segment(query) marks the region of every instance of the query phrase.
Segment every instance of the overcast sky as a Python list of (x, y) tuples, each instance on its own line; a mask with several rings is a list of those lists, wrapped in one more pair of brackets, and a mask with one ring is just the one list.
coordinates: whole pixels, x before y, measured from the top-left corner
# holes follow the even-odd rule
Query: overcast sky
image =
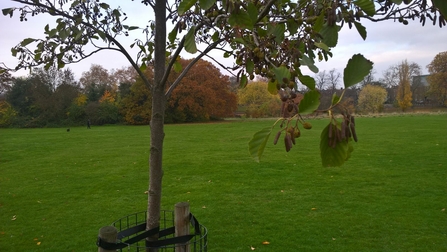
[[(340, 33), (337, 47), (332, 50), (334, 57), (327, 62), (320, 62), (316, 64), (319, 69), (328, 71), (334, 68), (342, 74), (347, 62), (354, 54), (360, 53), (373, 62), (376, 73), (376, 78), (381, 78), (384, 71), (391, 66), (405, 60), (419, 64), (422, 68), (423, 74), (428, 73), (426, 66), (430, 63), (437, 54), (447, 50), (447, 27), (434, 26), (428, 21), (424, 27), (416, 20), (406, 26), (397, 22), (389, 21), (378, 23), (364, 22), (367, 29), (367, 38), (364, 42), (355, 29), (349, 30), (346, 25)], [(43, 38), (44, 25), (54, 23), (54, 18), (43, 15), (28, 18), (28, 22), (20, 22), (18, 12), (12, 17), (0, 15), (0, 61), (11, 67), (17, 64), (17, 59), (11, 56), (10, 49), (25, 38)], [(130, 65), (123, 55), (116, 52), (104, 51), (80, 63), (67, 65), (75, 72), (77, 79), (81, 76), (82, 72), (89, 70), (91, 64), (98, 64), (109, 70), (121, 68)], [(129, 25), (145, 26), (151, 15), (147, 14), (151, 8), (143, 6), (139, 1), (118, 1), (113, 2), (118, 2), (129, 17)], [(18, 5), (12, 1), (0, 0), (0, 9)], [(134, 40), (130, 38), (122, 43), (129, 46)], [(18, 76), (26, 75), (27, 71), (21, 71), (13, 75)], [(303, 69), (306, 74), (313, 75), (309, 70)], [(188, 54), (182, 55), (187, 58)], [(227, 65), (231, 65), (230, 60)]]

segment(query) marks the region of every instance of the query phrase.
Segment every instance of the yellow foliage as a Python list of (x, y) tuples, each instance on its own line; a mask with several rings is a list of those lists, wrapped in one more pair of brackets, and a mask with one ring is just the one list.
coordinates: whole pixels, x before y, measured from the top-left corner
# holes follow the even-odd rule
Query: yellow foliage
[(383, 103), (385, 102), (387, 96), (387, 92), (386, 91), (383, 87), (371, 85), (366, 85), (361, 91), (359, 95), (358, 101), (358, 105), (361, 110), (365, 112), (370, 112), (374, 113), (379, 112), (381, 111), (383, 107)]
[(399, 107), (404, 111), (408, 108), (412, 106), (412, 93), (410, 85), (410, 80), (411, 76), (410, 67), (407, 61), (405, 60), (400, 64), (398, 68), (399, 80), (399, 84), (397, 92), (397, 99)]
[(7, 126), (11, 124), (13, 119), (16, 115), (17, 114), (16, 112), (8, 102), (4, 101), (0, 101), (0, 126)]
[(106, 90), (103, 95), (100, 99), (99, 102), (102, 103), (114, 103), (115, 101), (115, 99), (111, 92), (110, 92), (107, 90)]
[(75, 98), (75, 104), (79, 106), (82, 106), (86, 104), (87, 103), (87, 99), (88, 99), (86, 95), (84, 94), (79, 94), (78, 97)]

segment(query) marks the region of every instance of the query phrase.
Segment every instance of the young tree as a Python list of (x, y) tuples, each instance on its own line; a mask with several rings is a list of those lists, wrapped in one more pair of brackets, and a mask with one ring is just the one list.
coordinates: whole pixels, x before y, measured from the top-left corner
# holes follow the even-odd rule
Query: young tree
[(397, 75), (399, 80), (398, 84), (397, 97), (398, 104), (400, 108), (404, 111), (408, 108), (412, 106), (412, 97), (411, 86), (410, 81), (412, 77), (412, 73), (411, 69), (410, 64), (408, 64), (407, 60), (403, 60), (402, 63), (397, 66)]
[[(55, 63), (60, 67), (82, 60), (92, 54), (106, 49), (119, 51), (126, 57), (142, 79), (151, 87), (152, 100), (148, 210), (147, 229), (157, 228), (159, 223), (162, 177), (162, 167), (164, 128), (164, 114), (167, 100), (189, 69), (201, 58), (214, 49), (221, 50), (225, 57), (234, 57), (236, 65), (225, 68), (237, 71), (241, 86), (245, 86), (250, 78), (254, 78), (254, 73), (269, 77), (268, 90), (273, 93), (281, 93), (287, 104), (287, 108), (297, 111), (292, 101), (294, 94), (294, 81), (296, 77), (310, 89), (301, 101), (299, 111), (303, 113), (317, 109), (319, 93), (315, 88), (315, 82), (311, 77), (302, 74), (300, 67), (305, 66), (314, 72), (319, 72), (314, 63), (316, 58), (327, 60), (332, 54), (329, 50), (337, 45), (340, 28), (346, 24), (350, 27), (355, 27), (362, 38), (366, 39), (366, 30), (360, 21), (367, 19), (374, 21), (393, 20), (406, 21), (417, 17), (425, 22), (427, 12), (439, 13), (439, 7), (445, 15), (447, 8), (443, 0), (434, 0), (436, 6), (432, 7), (425, 0), (407, 1), (404, 8), (394, 4), (402, 2), (397, 0), (353, 1), (321, 1), (305, 0), (297, 2), (288, 0), (234, 1), (224, 0), (220, 1), (176, 0), (169, 2), (165, 0), (143, 0), (142, 3), (152, 8), (155, 20), (149, 22), (147, 27), (140, 29), (136, 26), (125, 25), (126, 14), (119, 8), (112, 8), (107, 2), (93, 1), (55, 1), (11, 0), (26, 5), (21, 8), (9, 8), (3, 10), (3, 14), (12, 16), (15, 11), (20, 12), (20, 19), (26, 21), (31, 15), (47, 13), (58, 17), (56, 27), (45, 26), (46, 37), (42, 39), (27, 38), (11, 50), (19, 59), (18, 68), (29, 67), (41, 64), (49, 66)], [(360, 55), (354, 55), (346, 67), (344, 74), (345, 89), (360, 81), (372, 67), (372, 63)], [(324, 164), (338, 165), (347, 159), (347, 152), (352, 149), (347, 144), (325, 139), (322, 143), (322, 157), (326, 157)], [(136, 39), (132, 46), (141, 49), (133, 58), (121, 43), (120, 36), (128, 36), (134, 29), (145, 32), (147, 40), (143, 41)], [(177, 59), (182, 50), (192, 53), (197, 53), (187, 67), (180, 69)], [(328, 129), (337, 131), (336, 121), (331, 112), (332, 107), (327, 110), (331, 116), (331, 122), (322, 134), (332, 136)], [(169, 72), (174, 68), (182, 71), (177, 80), (172, 83), (167, 83)], [(153, 65), (154, 76), (153, 81), (149, 81), (142, 71), (149, 65)], [(165, 25), (170, 21), (176, 26), (169, 34)], [(251, 153), (262, 154), (262, 148), (257, 147), (251, 148)], [(93, 51), (89, 53), (85, 51), (85, 45), (93, 45)], [(36, 44), (37, 50), (28, 49), (31, 44)], [(336, 150), (331, 153), (327, 145), (333, 146)], [(334, 98), (334, 107), (340, 99)], [(198, 51), (197, 43), (203, 45)], [(148, 240), (156, 240), (156, 235)], [(335, 152), (344, 154), (339, 156)]]
[(427, 77), (430, 87), (429, 92), (433, 94), (437, 99), (440, 105), (447, 106), (447, 51), (445, 52), (438, 53), (432, 61), (427, 67), (431, 75)]
[(383, 109), (383, 105), (386, 100), (387, 96), (387, 92), (386, 91), (383, 87), (372, 85), (365, 85), (360, 92), (358, 100), (358, 107), (361, 111), (366, 112), (370, 112), (374, 113), (381, 112)]

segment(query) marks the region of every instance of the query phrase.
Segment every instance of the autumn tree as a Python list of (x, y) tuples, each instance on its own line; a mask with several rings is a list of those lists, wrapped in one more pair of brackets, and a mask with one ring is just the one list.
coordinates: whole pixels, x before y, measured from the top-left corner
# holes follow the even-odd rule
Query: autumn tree
[(368, 84), (368, 85), (364, 86), (360, 92), (358, 100), (358, 109), (363, 112), (370, 112), (374, 113), (381, 112), (383, 109), (383, 105), (387, 98), (387, 94), (386, 90), (382, 87)]
[(83, 72), (81, 77), (79, 81), (90, 102), (98, 101), (103, 95), (106, 90), (111, 90), (114, 84), (113, 78), (110, 76), (109, 71), (100, 65), (92, 64), (89, 70), (85, 72)]
[[(151, 119), (152, 97), (150, 86), (141, 78), (137, 78), (134, 84), (131, 85), (129, 89), (127, 94), (121, 99), (120, 104), (120, 111), (124, 118), (125, 123), (133, 125), (148, 125)], [(148, 67), (145, 72), (147, 80), (153, 80), (153, 67)]]
[[(315, 60), (328, 60), (332, 54), (331, 49), (337, 45), (339, 31), (345, 25), (356, 28), (362, 38), (366, 39), (366, 29), (361, 22), (366, 19), (374, 21), (398, 20), (404, 24), (416, 17), (425, 23), (427, 12), (436, 13), (435, 18), (441, 16), (440, 25), (445, 24), (443, 17), (437, 8), (441, 8), (442, 13), (447, 14), (447, 7), (443, 0), (432, 0), (436, 5), (432, 7), (424, 0), (406, 1), (404, 8), (399, 7), (399, 0), (361, 0), (352, 2), (336, 1), (279, 1), (275, 0), (257, 1), (216, 1), (174, 0), (168, 4), (166, 0), (145, 0), (141, 2), (152, 8), (154, 20), (149, 22), (148, 26), (141, 28), (123, 23), (126, 19), (125, 12), (104, 2), (96, 1), (56, 1), (12, 0), (25, 5), (24, 7), (4, 9), (2, 14), (12, 16), (14, 12), (19, 12), (19, 18), (24, 21), (36, 14), (50, 14), (58, 17), (56, 26), (46, 26), (44, 39), (27, 38), (12, 49), (12, 53), (20, 59), (17, 68), (56, 64), (60, 67), (76, 62), (105, 49), (121, 52), (128, 60), (151, 90), (152, 98), (148, 208), (147, 229), (159, 227), (161, 199), (163, 143), (164, 135), (164, 115), (168, 99), (181, 80), (196, 62), (213, 50), (221, 50), (224, 57), (235, 59), (235, 65), (226, 67), (216, 60), (223, 68), (236, 72), (242, 86), (246, 85), (249, 79), (258, 74), (269, 78), (268, 90), (274, 94), (280, 93), (285, 104), (283, 112), (289, 109), (287, 121), (298, 119), (292, 112), (298, 110), (293, 100), (295, 86), (293, 81), (297, 78), (310, 89), (299, 105), (299, 113), (308, 113), (317, 108), (319, 95), (313, 78), (302, 73), (300, 67), (307, 67), (316, 74)], [(341, 165), (348, 157), (352, 148), (349, 140), (341, 142), (329, 137), (339, 132), (338, 122), (331, 112), (341, 99), (334, 97), (334, 104), (327, 110), (331, 121), (323, 131), (320, 152), (324, 166)], [(360, 81), (372, 67), (372, 63), (358, 53), (352, 57), (345, 68), (343, 84), (345, 89)], [(136, 39), (131, 46), (140, 49), (134, 58), (122, 43), (121, 37), (130, 35), (135, 30), (144, 32), (146, 40)], [(262, 154), (263, 140), (270, 134), (267, 129), (254, 136), (261, 141), (251, 142), (250, 153)], [(178, 57), (183, 50), (196, 56), (184, 69), (179, 67)], [(174, 82), (166, 82), (172, 68), (182, 71)], [(144, 74), (144, 69), (149, 65), (153, 65), (154, 77), (150, 82)], [(170, 22), (175, 25), (169, 33), (165, 25)], [(149, 241), (157, 240), (157, 236), (152, 236)], [(38, 50), (29, 49), (34, 44)], [(286, 136), (286, 140), (290, 139), (290, 132)], [(87, 45), (92, 46), (89, 54)], [(346, 120), (352, 121), (347, 115)]]
[[(211, 119), (218, 119), (232, 116), (237, 108), (237, 101), (236, 94), (232, 93), (228, 76), (223, 75), (217, 68), (209, 62), (204, 60), (199, 60), (189, 71), (183, 78), (181, 82), (175, 90), (173, 90), (172, 94), (168, 101), (167, 109), (166, 113), (167, 121), (178, 122), (207, 121)], [(182, 67), (186, 67), (192, 60), (179, 60)], [(174, 80), (178, 78), (178, 74), (171, 72), (169, 79)]]
[(238, 104), (245, 108), (246, 116), (249, 117), (266, 117), (279, 116), (280, 108), (281, 101), (277, 95), (273, 95), (267, 91), (267, 82), (255, 81), (247, 84), (247, 86), (243, 89), (238, 90)]
[(408, 60), (405, 60), (397, 66), (397, 74), (399, 82), (398, 83), (397, 98), (398, 106), (404, 111), (408, 108), (412, 106), (412, 96), (410, 80), (412, 79), (412, 73), (410, 70), (410, 66), (407, 61)]
[(447, 106), (447, 51), (445, 52), (438, 53), (432, 61), (427, 67), (430, 74), (427, 78), (430, 86), (429, 92), (437, 98), (439, 104), (443, 106)]

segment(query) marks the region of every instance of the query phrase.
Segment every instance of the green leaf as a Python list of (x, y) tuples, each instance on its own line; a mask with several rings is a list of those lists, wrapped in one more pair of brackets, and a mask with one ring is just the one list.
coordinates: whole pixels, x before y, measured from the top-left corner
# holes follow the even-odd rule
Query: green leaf
[(376, 13), (375, 9), (374, 2), (370, 0), (358, 0), (354, 1), (354, 5), (355, 4), (363, 10), (367, 15), (371, 17), (375, 15)]
[[(284, 66), (279, 66), (281, 67), (274, 68), (273, 70), (275, 74), (275, 79), (279, 82), (277, 83), (284, 84), (288, 84), (289, 81), (291, 81), (290, 78), (291, 78), (291, 74), (288, 68)], [(286, 79), (287, 79), (287, 83), (286, 83)]]
[(174, 71), (178, 73), (182, 71), (182, 66), (180, 62), (176, 60), (174, 63), (173, 67)]
[(288, 19), (287, 22), (287, 28), (290, 33), (291, 35), (292, 33), (292, 35), (297, 33), (299, 26), (298, 28), (298, 24), (296, 20), (294, 19)]
[(248, 80), (248, 79), (246, 75), (244, 73), (241, 77), (240, 82), (240, 88), (245, 88), (246, 84), (247, 86)]
[(198, 0), (182, 0), (179, 5), (178, 10), (178, 15), (182, 15), (186, 13), (197, 1)]
[(303, 99), (300, 101), (299, 106), (299, 111), (301, 115), (313, 113), (319, 107), (320, 103), (320, 92), (317, 90), (310, 90), (309, 92), (305, 93)]
[(339, 27), (335, 25), (333, 26), (324, 25), (320, 32), (323, 38), (322, 42), (328, 46), (329, 47), (334, 47), (337, 45), (338, 41), (338, 37)]
[(99, 30), (97, 30), (97, 34), (101, 37), (102, 40), (106, 41), (106, 34), (103, 32)]
[(403, 0), (391, 0), (392, 2), (398, 5), (400, 5), (401, 4)]
[(329, 125), (332, 124), (332, 128), (335, 129), (336, 125), (331, 123), (324, 128), (321, 134), (320, 141), (320, 154), (323, 166), (326, 167), (340, 166), (344, 164), (349, 158), (353, 150), (353, 146), (352, 145), (351, 140), (347, 141), (342, 141), (336, 144), (335, 148), (329, 147)]
[(324, 23), (325, 15), (325, 11), (322, 11), (321, 13), (316, 20), (313, 26), (314, 31), (319, 32), (322, 28)]
[(147, 65), (143, 62), (140, 67), (141, 72), (142, 71), (145, 71), (147, 67)]
[[(433, 3), (436, 8), (441, 12), (445, 19), (446, 17), (447, 19), (447, 1), (443, 0), (432, 0)], [(12, 13), (11, 14), (12, 16)]]
[(253, 2), (249, 2), (247, 6), (247, 12), (252, 22), (252, 24), (253, 26), (256, 22), (259, 14), (258, 9)]
[(268, 31), (267, 31), (269, 35), (273, 35), (276, 43), (280, 44), (284, 39), (285, 35), (285, 31), (286, 27), (284, 23), (279, 23), (281, 24), (269, 24), (268, 27)]
[(248, 13), (244, 11), (242, 11), (236, 10), (238, 11), (233, 11), (230, 15), (228, 22), (231, 26), (236, 27), (251, 29), (253, 28), (253, 22)]
[(173, 27), (175, 28), (168, 34), (168, 39), (171, 44), (173, 44), (174, 43), (176, 38), (177, 38), (178, 32), (178, 31), (177, 27)]
[(104, 3), (100, 3), (99, 6), (104, 9), (109, 9), (110, 6), (108, 4)]
[(254, 62), (248, 59), (247, 58), (246, 67), (246, 72), (251, 74), (252, 72), (253, 74), (254, 68)]
[(366, 59), (363, 55), (359, 54), (355, 54), (348, 62), (348, 63), (344, 70), (343, 78), (345, 89), (346, 89), (360, 82), (364, 79), (364, 77), (368, 75), (373, 67), (373, 62), (370, 61)]
[(199, 0), (199, 4), (202, 9), (207, 10), (211, 7), (216, 3), (216, 0)]
[(269, 79), (268, 85), (268, 89), (269, 93), (273, 95), (277, 95), (278, 93), (277, 85), (277, 81), (275, 79), (274, 81), (270, 80)]
[(14, 9), (12, 8), (4, 8), (6, 9), (2, 9), (2, 12), (4, 16), (9, 15), (11, 16), (9, 17), (12, 17)]
[(20, 45), (23, 47), (24, 47), (31, 43), (35, 41), (36, 40), (31, 38), (27, 38), (23, 40)]
[(354, 24), (361, 37), (364, 39), (362, 40), (366, 40), (367, 34), (366, 28), (360, 23), (355, 21), (354, 20)]
[(314, 64), (314, 61), (310, 58), (305, 55), (302, 55), (302, 59), (300, 60), (300, 64), (303, 65), (309, 66), (308, 67), (312, 72), (317, 73), (318, 73), (319, 70), (318, 69)]
[(267, 127), (258, 132), (255, 133), (249, 143), (249, 149), (250, 155), (254, 158), (256, 162), (259, 162), (261, 157), (263, 153), (269, 137), (272, 131), (273, 127)]
[(197, 52), (197, 49), (195, 39), (195, 26), (192, 26), (190, 30), (188, 32), (185, 37), (185, 50), (190, 53), (193, 54)]
[(11, 49), (11, 53), (13, 57), (16, 57), (18, 51), (16, 49), (12, 48)]
[(307, 76), (298, 76), (298, 78), (300, 82), (311, 90), (315, 90), (315, 79), (311, 77), (306, 75)]
[(317, 47), (322, 49), (326, 51), (329, 51), (329, 48), (326, 44), (318, 42), (315, 42), (314, 45), (317, 46)]

